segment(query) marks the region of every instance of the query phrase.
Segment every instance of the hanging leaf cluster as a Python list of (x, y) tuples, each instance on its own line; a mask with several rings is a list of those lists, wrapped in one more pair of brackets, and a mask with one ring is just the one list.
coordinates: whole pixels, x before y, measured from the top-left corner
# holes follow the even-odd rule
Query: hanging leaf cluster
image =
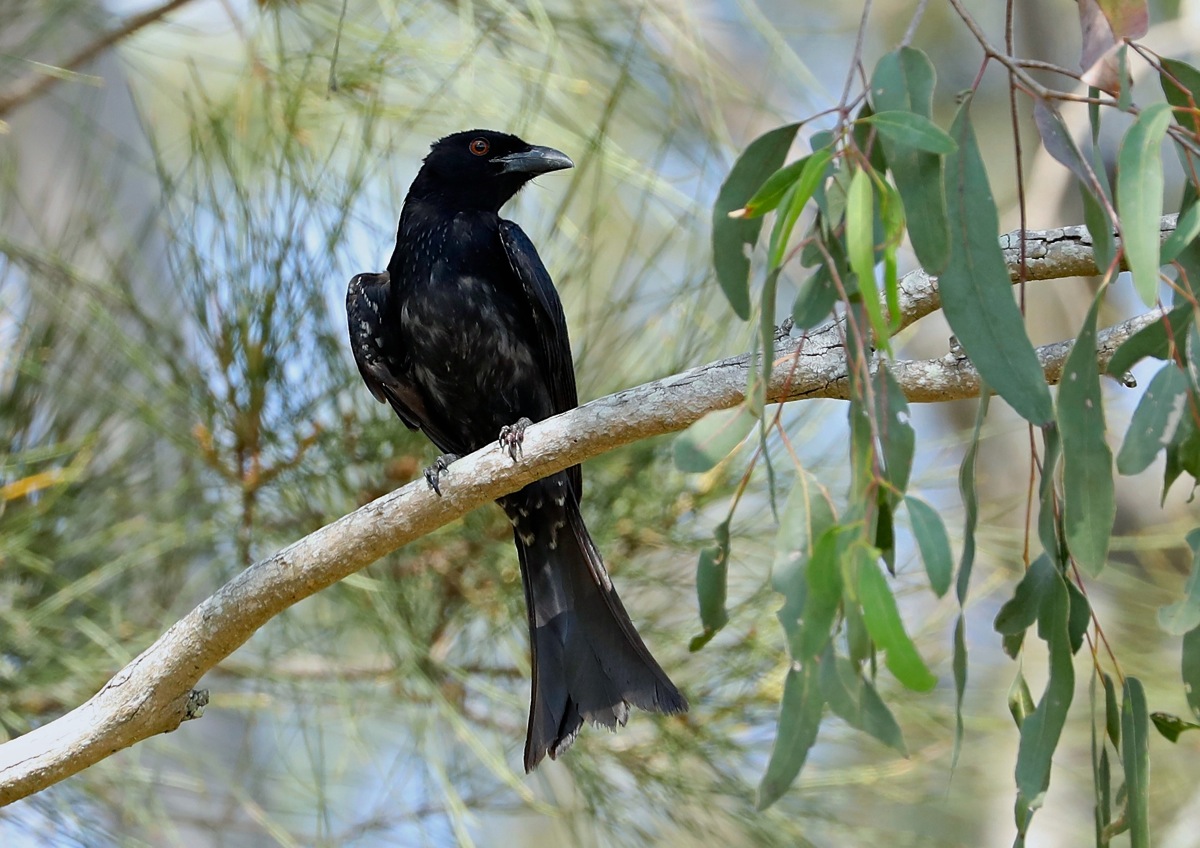
[[(1102, 629), (1087, 600), (1086, 581), (1106, 567), (1116, 517), (1116, 475), (1140, 474), (1165, 453), (1163, 497), (1182, 476), (1195, 488), (1200, 474), (1200, 210), (1196, 157), (1200, 150), (1200, 71), (1180, 61), (1147, 59), (1159, 77), (1165, 101), (1139, 106), (1129, 96), (1127, 38), (1144, 33), (1144, 2), (1113, 3), (1121, 28), (1108, 49), (1088, 42), (1095, 74), (1109, 89), (1091, 88), (1089, 113), (1092, 144), (1081, 143), (1066, 129), (1054, 92), (1032, 91), (1023, 101), (1048, 153), (1070, 171), (1082, 195), (1101, 285), (1088, 311), (1060, 370), (1051, 375), (1028, 334), (999, 237), (999, 216), (966, 93), (946, 126), (934, 114), (935, 70), (925, 52), (904, 46), (880, 58), (858, 98), (842, 104), (832, 128), (806, 132), (805, 121), (772, 129), (749, 144), (734, 164), (713, 208), (712, 244), (716, 279), (735, 314), (755, 327), (762, 367), (753, 370), (742, 406), (699, 421), (676, 442), (677, 463), (683, 471), (706, 471), (731, 458), (756, 429), (759, 436), (751, 465), (771, 452), (765, 434), (782, 419), (764, 406), (780, 334), (840, 326), (846, 354), (849, 488), (833, 493), (806, 469), (797, 468), (780, 510), (772, 583), (782, 600), (778, 613), (787, 659), (776, 740), (758, 791), (760, 808), (781, 798), (802, 770), (826, 717), (834, 716), (904, 755), (903, 729), (881, 694), (880, 666), (905, 689), (925, 693), (939, 682), (915, 642), (894, 582), (898, 522), (910, 532), (931, 590), (939, 599), (953, 588), (959, 610), (953, 638), (952, 671), (957, 697), (954, 761), (966, 734), (961, 708), (968, 681), (966, 618), (979, 506), (974, 469), (990, 394), (1000, 397), (1031, 429), (1034, 514), (1026, 570), (993, 622), (1000, 646), (1016, 659), (1035, 638), (1049, 657), (1046, 685), (1036, 699), (1018, 670), (1009, 700), (1020, 741), (1014, 778), (1016, 843), (1022, 843), (1051, 783), (1052, 762), (1075, 696), (1075, 655), (1088, 645), (1093, 657), (1093, 761), (1097, 845), (1127, 830), (1134, 845), (1148, 845), (1148, 730), (1152, 722), (1171, 741), (1198, 724), (1166, 713), (1149, 713), (1143, 684), (1096, 649)], [(900, 265), (908, 254), (937, 282), (941, 308), (960, 351), (986, 386), (958, 480), (966, 519), (961, 553), (955, 557), (939, 509), (909, 489), (916, 438), (891, 339), (907, 321)], [(1183, 640), (1182, 678), (1193, 719), (1200, 716), (1200, 538), (1200, 529), (1188, 537), (1194, 564), (1185, 599), (1161, 611), (1160, 626)], [(700, 558), (697, 581), (703, 631), (691, 647), (699, 651), (729, 620), (726, 590), (733, 508)], [(1107, 375), (1129, 384), (1128, 369), (1148, 357), (1162, 362), (1143, 394), (1114, 458), (1102, 384)], [(1109, 288), (1126, 269), (1149, 320), (1113, 351), (1100, 321)], [(1163, 142), (1180, 157), (1188, 182), (1178, 220), (1164, 232)], [(1119, 116), (1126, 124), (1113, 186), (1096, 149), (1102, 116)], [(783, 274), (795, 282), (789, 325), (775, 327)]]

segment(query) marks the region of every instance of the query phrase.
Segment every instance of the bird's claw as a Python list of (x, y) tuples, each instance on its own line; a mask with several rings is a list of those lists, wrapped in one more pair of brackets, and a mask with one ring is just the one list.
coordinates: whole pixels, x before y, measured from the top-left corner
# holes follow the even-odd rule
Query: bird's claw
[(424, 470), (424, 476), (429, 486), (439, 496), (443, 495), (440, 488), (440, 476), (444, 473), (448, 472), (450, 464), (459, 459), (460, 457), (454, 454), (443, 454), (438, 457), (433, 464)]
[(498, 439), (501, 449), (507, 451), (511, 459), (515, 462), (519, 454), (523, 457), (523, 450), (522, 446), (526, 429), (533, 423), (529, 418), (523, 417), (511, 425), (506, 425), (501, 428)]

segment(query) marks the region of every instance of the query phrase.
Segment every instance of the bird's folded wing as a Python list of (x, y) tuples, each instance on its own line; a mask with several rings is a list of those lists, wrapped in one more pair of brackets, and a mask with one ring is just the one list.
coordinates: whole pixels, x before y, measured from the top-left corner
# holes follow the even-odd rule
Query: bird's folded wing
[[(561, 412), (577, 407), (578, 401), (573, 363), (566, 321), (560, 298), (547, 271), (530, 239), (516, 223), (501, 218), (499, 225), (500, 239), (511, 268), (522, 288), (531, 307), (540, 345), (540, 351), (555, 411)], [(579, 466), (569, 469), (570, 480), (577, 496), (581, 495), (581, 472)]]

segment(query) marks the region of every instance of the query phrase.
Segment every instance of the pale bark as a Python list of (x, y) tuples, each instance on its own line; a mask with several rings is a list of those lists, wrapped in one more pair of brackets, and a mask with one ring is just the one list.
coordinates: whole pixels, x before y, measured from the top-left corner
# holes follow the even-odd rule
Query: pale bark
[[(755, 357), (744, 355), (708, 364), (597, 400), (529, 428), (521, 461), (513, 462), (495, 445), (457, 461), (443, 480), (444, 497), (437, 497), (421, 479), (362, 507), (246, 569), (180, 620), (81, 707), (0, 747), (0, 805), (23, 798), (149, 736), (170, 731), (201, 712), (208, 693), (192, 691), (199, 679), (281, 611), (468, 511), (539, 478), (608, 451), (651, 436), (682, 430), (708, 413), (741, 403)], [(768, 399), (846, 398), (847, 386), (843, 328), (835, 321), (803, 338), (779, 339)], [(969, 360), (952, 352), (937, 360), (895, 362), (889, 364), (911, 401), (941, 401), (976, 396), (981, 383)], [(1095, 274), (1082, 227), (1028, 234), (1030, 279)], [(905, 277), (901, 309), (905, 326), (938, 308), (937, 283), (919, 272)], [(1155, 310), (1099, 333), (1097, 359), (1106, 364), (1119, 342), (1163, 315)], [(1067, 341), (1038, 350), (1049, 382), (1056, 382), (1072, 342)], [(1014, 251), (1005, 254), (1016, 277)], [(1164, 219), (1164, 234), (1173, 227), (1173, 219)], [(1010, 233), (1005, 246), (1017, 242)]]

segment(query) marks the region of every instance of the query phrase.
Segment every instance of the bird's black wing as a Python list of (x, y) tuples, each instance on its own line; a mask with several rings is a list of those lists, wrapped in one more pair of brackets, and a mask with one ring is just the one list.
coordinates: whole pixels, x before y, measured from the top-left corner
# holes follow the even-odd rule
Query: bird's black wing
[(351, 348), (362, 378), (375, 398), (381, 403), (388, 402), (406, 426), (413, 430), (421, 429), (427, 420), (425, 405), (419, 394), (399, 380), (393, 370), (393, 363), (384, 344), (388, 338), (384, 323), (384, 316), (388, 315), (388, 299), (390, 295), (390, 276), (384, 272), (380, 274), (358, 274), (350, 280), (347, 291), (346, 307)]
[[(561, 302), (550, 276), (530, 239), (516, 223), (501, 218), (499, 225), (500, 239), (511, 268), (523, 290), (531, 308), (539, 342), (542, 365), (556, 413), (578, 407), (578, 400), (573, 363), (566, 321)], [(575, 466), (567, 470), (577, 497), (582, 495), (581, 467)]]

